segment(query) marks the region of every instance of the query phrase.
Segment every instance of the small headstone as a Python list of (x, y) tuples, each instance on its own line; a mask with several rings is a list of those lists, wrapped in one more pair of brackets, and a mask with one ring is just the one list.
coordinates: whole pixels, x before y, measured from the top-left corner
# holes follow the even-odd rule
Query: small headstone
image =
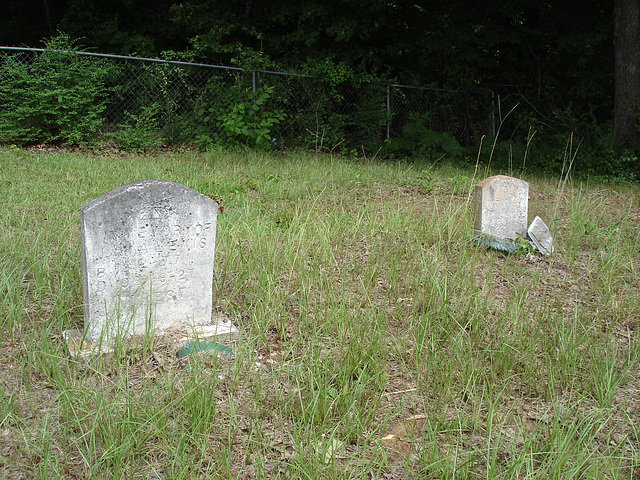
[(546, 256), (549, 256), (553, 251), (553, 239), (551, 233), (546, 225), (539, 216), (536, 216), (529, 227), (528, 231), (528, 235), (535, 248), (541, 253)]
[(212, 282), (218, 205), (215, 201), (180, 184), (161, 180), (142, 180), (118, 187), (89, 202), (81, 208), (83, 288), (85, 319), (84, 338), (89, 342), (109, 342), (117, 336), (150, 332), (161, 333), (167, 330), (212, 325)]
[(529, 188), (528, 182), (515, 178), (502, 175), (489, 177), (475, 186), (475, 230), (501, 238), (515, 240), (518, 234), (525, 239), (527, 232), (528, 194)]

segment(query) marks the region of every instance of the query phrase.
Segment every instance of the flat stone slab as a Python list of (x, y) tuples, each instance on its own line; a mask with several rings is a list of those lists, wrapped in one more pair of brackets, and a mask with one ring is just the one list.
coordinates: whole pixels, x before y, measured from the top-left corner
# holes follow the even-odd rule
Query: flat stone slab
[[(187, 342), (199, 340), (233, 341), (238, 340), (239, 336), (238, 330), (228, 317), (218, 314), (213, 314), (209, 325), (200, 325), (189, 328), (184, 327), (176, 329), (172, 329), (162, 332), (155, 332), (158, 339), (164, 337), (168, 339), (170, 343), (177, 347)], [(63, 337), (66, 342), (69, 353), (73, 358), (86, 358), (101, 354), (107, 354), (113, 352), (113, 346), (99, 343), (94, 343), (88, 340), (81, 329), (68, 330), (63, 332)]]
[(539, 216), (536, 216), (532, 222), (528, 229), (528, 235), (535, 248), (543, 255), (548, 256), (553, 252), (553, 238), (549, 229)]

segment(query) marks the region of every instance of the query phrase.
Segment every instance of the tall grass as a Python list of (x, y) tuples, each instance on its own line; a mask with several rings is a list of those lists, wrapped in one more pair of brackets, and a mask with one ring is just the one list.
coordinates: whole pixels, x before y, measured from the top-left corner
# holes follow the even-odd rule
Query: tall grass
[[(473, 169), (322, 156), (257, 154), (244, 152), (178, 153), (152, 157), (33, 152), (4, 148), (0, 165), (0, 192), (4, 201), (0, 219), (0, 324), (4, 340), (0, 344), (0, 476), (12, 478), (476, 478), (634, 478), (638, 470), (638, 362), (640, 198), (637, 188), (581, 184), (567, 180), (559, 193), (556, 179), (530, 178), (530, 215), (541, 215), (554, 232), (555, 252), (551, 257), (503, 254), (474, 247), (468, 240), (472, 228), (471, 189), (479, 179)], [(195, 354), (180, 360), (176, 346), (159, 337), (127, 341), (109, 356), (80, 360), (70, 358), (60, 332), (83, 325), (78, 208), (89, 200), (117, 186), (146, 177), (176, 181), (217, 199), (223, 208), (218, 223), (213, 305), (231, 317), (241, 331), (240, 340), (230, 344), (235, 357)]]

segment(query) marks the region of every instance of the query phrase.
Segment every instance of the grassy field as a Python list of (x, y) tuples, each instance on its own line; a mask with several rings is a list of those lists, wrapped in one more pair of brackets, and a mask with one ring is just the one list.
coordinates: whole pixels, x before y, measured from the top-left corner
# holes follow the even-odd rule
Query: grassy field
[[(520, 176), (530, 182), (529, 216), (540, 215), (554, 233), (556, 252), (549, 258), (525, 254), (508, 256), (471, 245), (473, 185), (488, 174), (450, 167), (313, 156), (216, 152), (207, 154), (180, 153), (142, 157), (5, 149), (0, 150), (0, 323), (0, 478), (131, 479), (277, 478), (452, 479), (640, 479), (639, 325), (640, 321), (640, 188), (568, 183), (562, 189), (557, 180)], [(135, 341), (112, 355), (88, 360), (71, 360), (60, 332), (83, 326), (79, 207), (116, 186), (148, 177), (176, 181), (218, 199), (224, 211), (218, 217), (214, 304), (241, 329), (240, 341), (229, 344), (235, 357), (198, 354), (179, 360), (175, 346), (160, 338)]]

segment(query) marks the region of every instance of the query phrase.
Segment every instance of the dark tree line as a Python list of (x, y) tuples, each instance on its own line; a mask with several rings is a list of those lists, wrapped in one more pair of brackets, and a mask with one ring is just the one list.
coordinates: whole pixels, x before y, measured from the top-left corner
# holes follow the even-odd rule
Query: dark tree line
[(638, 141), (637, 110), (640, 98), (640, 0), (616, 0), (615, 5), (608, 0), (514, 0), (507, 2), (469, 0), (443, 1), (370, 0), (366, 2), (351, 0), (194, 0), (149, 2), (141, 0), (6, 0), (0, 10), (0, 45), (41, 46), (41, 40), (60, 30), (80, 40), (87, 48), (100, 52), (154, 56), (170, 50), (193, 60), (253, 67), (304, 70), (327, 60), (357, 73), (372, 74), (388, 80), (450, 88), (490, 88), (513, 103), (520, 101), (537, 121), (552, 128), (566, 127), (578, 129), (584, 124), (615, 125), (616, 139), (621, 143)]

